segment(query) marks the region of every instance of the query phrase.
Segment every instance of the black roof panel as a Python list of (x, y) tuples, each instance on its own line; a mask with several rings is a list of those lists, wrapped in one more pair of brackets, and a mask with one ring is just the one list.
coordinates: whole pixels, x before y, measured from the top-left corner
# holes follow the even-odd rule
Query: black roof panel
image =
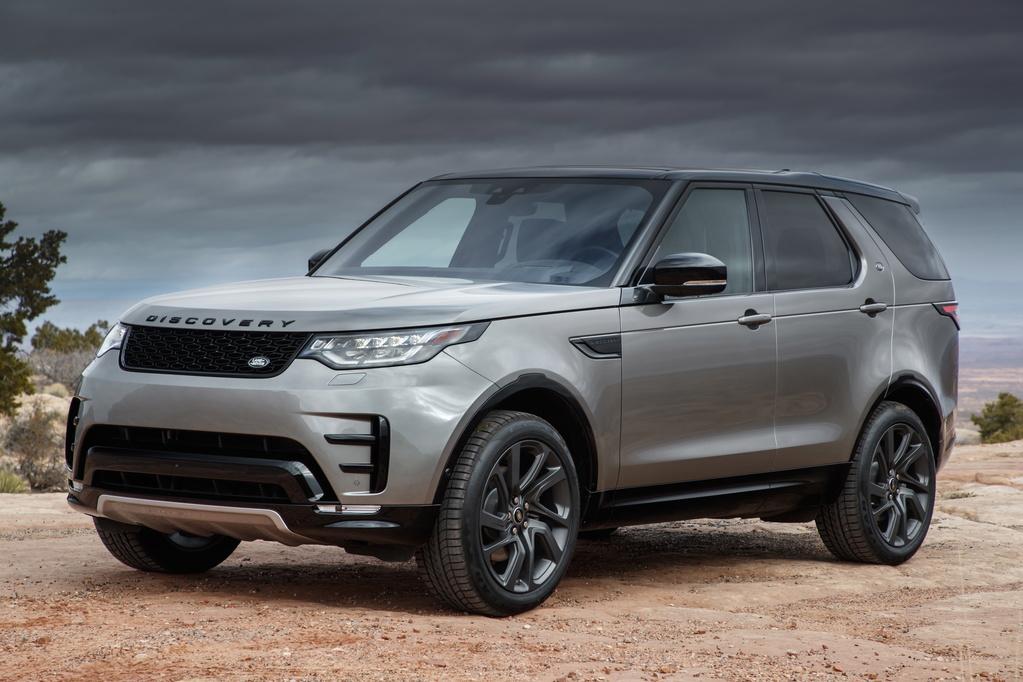
[(577, 178), (663, 179), (686, 181), (725, 181), (755, 184), (776, 184), (872, 195), (909, 205), (914, 211), (919, 212), (919, 205), (916, 199), (889, 188), (861, 181), (809, 172), (785, 170), (704, 169), (657, 166), (537, 166), (531, 167), (471, 171), (438, 175), (433, 180), (533, 177), (540, 178), (570, 177)]

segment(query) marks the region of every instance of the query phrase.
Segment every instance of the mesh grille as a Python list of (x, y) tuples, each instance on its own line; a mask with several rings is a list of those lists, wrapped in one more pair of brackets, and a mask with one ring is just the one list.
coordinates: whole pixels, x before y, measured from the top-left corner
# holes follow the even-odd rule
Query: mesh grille
[[(276, 375), (283, 372), (301, 350), (310, 336), (306, 333), (237, 331), (130, 326), (122, 356), (122, 364), (127, 370), (173, 373), (230, 375), (255, 377)], [(249, 361), (257, 356), (270, 361), (263, 367), (251, 367)]]
[(241, 501), (268, 503), (286, 503), (290, 502), (287, 494), (281, 486), (275, 484), (191, 477), (174, 475), (99, 470), (93, 473), (93, 485), (104, 489), (130, 493), (182, 497), (193, 497), (212, 500)]
[(85, 462), (90, 448), (99, 447), (139, 452), (161, 452), (251, 457), (301, 462), (311, 471), (324, 492), (323, 500), (336, 500), (336, 496), (317, 461), (306, 448), (296, 441), (284, 437), (182, 430), (177, 430), (97, 424), (92, 426), (85, 434), (75, 475), (80, 478), (85, 475)]

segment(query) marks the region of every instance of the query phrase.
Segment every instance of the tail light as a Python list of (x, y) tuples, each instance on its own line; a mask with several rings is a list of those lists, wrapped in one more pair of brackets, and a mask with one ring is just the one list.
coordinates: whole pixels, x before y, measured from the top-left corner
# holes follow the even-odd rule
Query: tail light
[(958, 302), (947, 302), (945, 303), (934, 303), (933, 306), (940, 314), (950, 318), (956, 326), (957, 330), (961, 328), (958, 316)]

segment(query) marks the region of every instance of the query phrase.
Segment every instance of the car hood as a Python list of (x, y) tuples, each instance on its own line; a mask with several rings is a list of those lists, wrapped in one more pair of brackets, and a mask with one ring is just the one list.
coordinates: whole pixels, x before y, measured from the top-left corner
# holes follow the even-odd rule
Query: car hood
[(544, 284), (479, 282), (444, 278), (351, 278), (302, 276), (298, 277), (252, 281), (193, 290), (146, 299), (121, 316), (124, 323), (156, 326), (219, 329), (257, 329), (267, 331), (350, 331), (410, 327), (484, 320), (618, 305), (619, 289), (565, 286)]

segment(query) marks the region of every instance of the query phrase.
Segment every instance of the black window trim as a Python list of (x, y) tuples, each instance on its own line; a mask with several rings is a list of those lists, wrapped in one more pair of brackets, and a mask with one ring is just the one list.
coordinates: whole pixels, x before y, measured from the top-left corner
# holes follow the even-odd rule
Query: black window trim
[[(823, 198), (828, 190), (821, 190), (814, 188), (773, 184), (756, 184), (752, 187), (757, 201), (758, 213), (762, 211), (761, 192), (768, 191), (797, 193), (813, 195), (852, 256), (851, 263), (854, 267), (850, 281), (844, 284), (827, 286), (807, 287), (787, 289), (771, 289), (766, 286), (766, 279), (764, 291), (778, 293), (837, 290), (844, 289), (855, 289), (859, 284), (865, 270), (865, 263), (864, 256), (855, 241), (849, 234), (845, 226)], [(761, 248), (764, 255), (766, 273), (766, 245), (764, 241), (764, 231), (761, 229)]]
[(751, 254), (754, 277), (752, 291), (729, 294), (718, 294), (711, 296), (678, 298), (672, 300), (687, 300), (691, 298), (729, 298), (747, 296), (765, 292), (766, 276), (763, 261), (763, 243), (758, 212), (753, 193), (754, 186), (749, 183), (718, 181), (704, 181), (696, 180), (687, 182), (681, 194), (675, 198), (664, 218), (651, 233), (643, 248), (642, 257), (637, 260), (637, 264), (633, 269), (625, 286), (637, 286), (641, 284), (645, 274), (653, 264), (652, 259), (692, 192), (698, 189), (727, 189), (744, 191), (750, 230)]

